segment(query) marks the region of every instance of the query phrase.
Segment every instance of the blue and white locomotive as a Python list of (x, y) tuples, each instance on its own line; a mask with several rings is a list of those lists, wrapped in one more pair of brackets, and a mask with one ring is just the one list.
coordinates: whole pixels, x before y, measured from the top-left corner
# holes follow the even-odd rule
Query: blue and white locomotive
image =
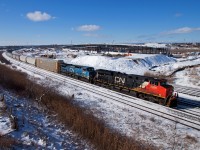
[(96, 74), (96, 72), (93, 67), (83, 66), (76, 65), (70, 64), (62, 63), (60, 69), (60, 73), (63, 74), (77, 77), (78, 79), (80, 78), (90, 81), (88, 82), (93, 82), (93, 80)]

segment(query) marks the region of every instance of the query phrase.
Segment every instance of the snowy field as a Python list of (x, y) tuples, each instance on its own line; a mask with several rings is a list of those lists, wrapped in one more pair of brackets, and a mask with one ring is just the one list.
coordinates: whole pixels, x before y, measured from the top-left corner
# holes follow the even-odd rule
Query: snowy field
[(185, 60), (181, 59), (179, 59), (181, 60), (177, 59), (176, 63), (172, 63), (163, 65), (160, 65), (160, 66), (153, 69), (155, 71), (158, 73), (167, 75), (171, 75), (174, 71), (181, 68), (188, 67), (196, 65), (199, 65), (200, 63), (200, 55), (196, 55), (198, 56), (193, 56), (192, 58), (190, 57), (187, 59), (183, 59)]
[[(91, 110), (94, 114), (96, 116), (106, 121), (109, 126), (129, 136), (133, 136), (139, 140), (144, 140), (148, 142), (156, 145), (163, 148), (167, 149), (171, 149), (173, 146), (181, 148), (181, 146), (186, 148), (187, 147), (192, 149), (196, 149), (200, 148), (200, 133), (196, 131), (181, 125), (177, 124), (173, 122), (166, 121), (166, 120), (157, 116), (149, 114), (145, 112), (117, 103), (110, 102), (100, 98), (96, 97), (81, 89), (73, 86), (64, 84), (62, 85), (58, 83), (53, 82), (44, 80), (41, 80), (42, 84), (49, 83), (52, 87), (56, 87), (60, 86), (58, 90), (67, 95), (71, 94), (75, 94), (75, 99), (80, 106), (85, 107)], [(191, 141), (192, 145), (188, 145)], [(173, 140), (172, 136), (175, 137)], [(194, 141), (190, 139), (195, 139)]]
[[(17, 141), (18, 141), (19, 145), (15, 146), (15, 149), (66, 149), (64, 148), (71, 149), (86, 149), (90, 150), (91, 146), (88, 143), (71, 131), (66, 129), (66, 127), (57, 121), (56, 114), (52, 115), (53, 114), (49, 115), (47, 110), (41, 107), (35, 102), (25, 99), (14, 94), (10, 92), (0, 89), (0, 93), (4, 93), (7, 107), (12, 108), (13, 113), (12, 114), (18, 118), (18, 122), (19, 130), (12, 130), (11, 127), (10, 120), (7, 116), (0, 114), (0, 134), (3, 135), (7, 134), (12, 137)], [(0, 101), (0, 111), (3, 105)], [(34, 77), (39, 77), (38, 75)]]
[[(59, 87), (57, 90), (67, 95), (71, 95), (74, 94), (76, 103), (82, 107), (90, 109), (94, 115), (101, 119), (105, 120), (107, 125), (128, 136), (134, 137), (139, 140), (143, 140), (157, 146), (161, 149), (191, 149), (196, 150), (200, 148), (200, 133), (196, 130), (187, 127), (174, 122), (169, 121), (157, 116), (148, 113), (116, 102), (108, 101), (91, 94), (84, 90), (75, 86), (70, 85), (63, 83), (62, 84), (43, 77), (40, 78), (40, 74), (39, 76), (20, 68), (18, 65), (17, 68), (28, 73), (29, 75), (38, 79), (41, 84), (48, 84), (52, 87)], [(36, 118), (37, 121), (37, 115)]]
[(194, 67), (192, 68), (188, 68), (182, 71), (178, 72), (175, 74), (175, 78), (176, 84), (183, 85), (185, 85), (193, 87), (198, 88), (200, 89), (200, 67)]
[(11, 120), (10, 120), (8, 112), (4, 111), (6, 110), (6, 106), (4, 101), (1, 100), (3, 100), (2, 93), (0, 93), (0, 136), (5, 135), (14, 130), (11, 129)]
[(164, 55), (155, 55), (137, 54), (133, 54), (133, 56), (123, 57), (118, 58), (114, 57), (114, 58), (103, 56), (81, 56), (74, 59), (69, 62), (70, 63), (80, 65), (91, 66), (95, 68), (96, 69), (103, 69), (116, 71), (123, 72), (129, 74), (137, 74), (142, 75), (151, 68), (151, 67), (156, 66), (159, 64), (162, 65), (170, 63), (175, 62), (175, 60)]

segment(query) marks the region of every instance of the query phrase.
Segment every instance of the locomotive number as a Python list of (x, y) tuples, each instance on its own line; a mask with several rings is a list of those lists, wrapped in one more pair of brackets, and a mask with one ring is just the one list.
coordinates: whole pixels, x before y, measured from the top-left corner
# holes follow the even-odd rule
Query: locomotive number
[(125, 78), (117, 77), (115, 77), (115, 83), (118, 84), (125, 84)]

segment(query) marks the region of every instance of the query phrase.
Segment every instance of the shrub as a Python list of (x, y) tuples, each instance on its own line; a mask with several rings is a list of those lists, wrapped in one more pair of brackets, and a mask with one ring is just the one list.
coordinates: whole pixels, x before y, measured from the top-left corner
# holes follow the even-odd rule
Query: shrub
[(10, 137), (6, 136), (4, 136), (0, 134), (0, 149), (9, 149), (13, 147), (13, 146), (17, 144), (17, 141)]

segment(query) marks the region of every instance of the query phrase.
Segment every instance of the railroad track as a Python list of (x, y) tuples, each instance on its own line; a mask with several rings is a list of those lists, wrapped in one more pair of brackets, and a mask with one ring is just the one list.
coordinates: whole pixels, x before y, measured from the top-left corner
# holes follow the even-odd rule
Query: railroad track
[(190, 107), (193, 108), (191, 107), (196, 107), (200, 109), (200, 101), (192, 100), (187, 99), (180, 97), (178, 99), (178, 103), (183, 104), (186, 106)]
[(176, 109), (186, 112), (189, 114), (192, 114), (198, 117), (200, 117), (200, 108), (199, 107), (195, 107), (188, 105), (190, 106), (183, 104), (185, 103), (178, 103), (178, 105)]
[(183, 111), (197, 116), (200, 117), (200, 101), (195, 101), (195, 102), (191, 100), (188, 100), (184, 98), (179, 98), (178, 100), (178, 104), (177, 109)]
[(181, 93), (193, 96), (199, 97), (199, 101), (200, 99), (200, 89), (189, 87), (179, 85), (175, 85), (174, 83), (173, 87), (174, 85), (175, 91), (178, 91), (176, 92)]
[(41, 74), (58, 82), (62, 83), (66, 83), (76, 87), (78, 87), (96, 97), (98, 97), (108, 101), (117, 102), (117, 103), (126, 105), (140, 110), (152, 114), (156, 115), (174, 122), (176, 122), (195, 129), (200, 130), (200, 117), (194, 114), (177, 110), (170, 108), (165, 107), (160, 105), (137, 98), (114, 91), (107, 89), (94, 85), (72, 78), (58, 74), (41, 69), (34, 67), (36, 66), (31, 66), (8, 57), (4, 52), (4, 57), (14, 63), (21, 66), (21, 67), (33, 72), (37, 74)]

